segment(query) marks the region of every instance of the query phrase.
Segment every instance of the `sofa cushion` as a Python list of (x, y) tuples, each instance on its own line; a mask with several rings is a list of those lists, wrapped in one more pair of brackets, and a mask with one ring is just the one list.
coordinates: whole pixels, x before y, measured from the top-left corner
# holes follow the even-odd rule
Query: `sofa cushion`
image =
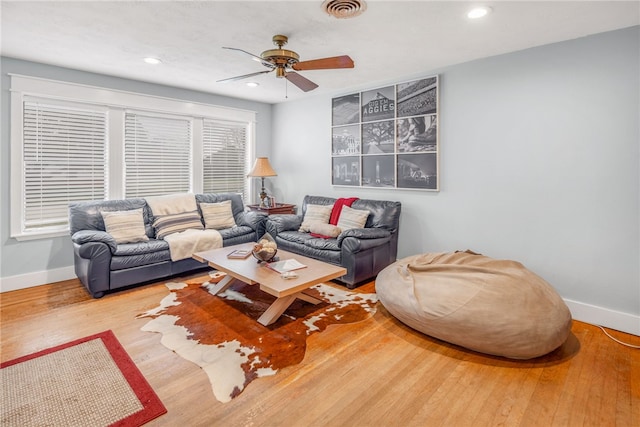
[(156, 232), (156, 237), (159, 239), (163, 239), (167, 235), (183, 231), (189, 229), (203, 230), (204, 228), (201, 221), (200, 216), (197, 210), (193, 211), (176, 214), (157, 216), (153, 224)]
[(306, 240), (312, 239), (316, 239), (307, 233), (296, 231), (283, 231), (285, 232), (278, 233), (278, 237), (284, 240), (304, 245)]
[(229, 200), (231, 201), (231, 207), (234, 218), (237, 225), (250, 225), (248, 224), (242, 224), (243, 219), (246, 215), (244, 203), (241, 195), (236, 193), (220, 193), (218, 194), (210, 193), (204, 194), (196, 194), (196, 200), (198, 204), (205, 203), (217, 203)]
[(364, 228), (368, 217), (370, 213), (368, 210), (362, 210), (354, 209), (345, 205), (342, 209), (337, 225), (343, 231), (350, 229), (357, 228)]
[(226, 240), (247, 235), (252, 235), (252, 239), (250, 241), (256, 241), (255, 235), (255, 231), (251, 227), (247, 226), (235, 226), (237, 227), (228, 228), (219, 230), (219, 232), (225, 242)]
[(143, 208), (121, 211), (101, 212), (105, 226), (105, 231), (114, 238), (117, 244), (129, 243), (149, 241), (145, 231), (145, 227), (143, 217)]
[[(342, 252), (338, 250), (332, 250), (320, 249), (301, 243), (282, 239), (280, 234), (277, 236), (276, 241), (279, 251), (280, 249), (312, 258), (337, 265), (341, 265), (341, 256)], [(323, 241), (323, 239), (312, 238), (309, 234), (303, 233), (299, 233), (308, 238), (305, 240)]]
[(151, 239), (145, 242), (131, 243), (119, 244), (116, 248), (115, 252), (113, 252), (113, 256), (127, 256), (138, 255), (169, 250), (169, 245), (166, 241), (162, 240), (155, 239)]
[(232, 203), (230, 199), (219, 203), (200, 203), (200, 207), (205, 224), (205, 228), (219, 230), (235, 227), (236, 225), (232, 211)]
[(113, 256), (111, 259), (110, 270), (114, 271), (117, 270), (122, 270), (132, 268), (136, 268), (144, 265), (155, 264), (161, 262), (170, 261), (170, 253), (168, 249), (165, 251), (161, 251), (129, 256)]
[[(104, 221), (101, 212), (116, 211), (125, 211), (142, 208), (143, 210), (144, 223), (150, 226), (152, 222), (151, 212), (145, 200), (141, 198), (118, 200), (98, 200), (69, 203), (69, 219), (70, 235), (82, 230), (105, 231)], [(153, 237), (152, 229), (149, 227), (147, 237)]]
[(401, 203), (392, 201), (377, 201), (373, 200), (359, 199), (350, 206), (354, 209), (363, 210), (368, 210), (370, 214), (365, 225), (367, 227), (383, 228), (395, 233), (398, 229), (401, 210)]
[(147, 197), (146, 200), (154, 216), (171, 215), (193, 211), (197, 209), (196, 199), (194, 194), (190, 193), (180, 193), (176, 194), (173, 194), (158, 196)]
[(309, 232), (311, 228), (309, 228), (312, 223), (317, 223), (328, 224), (330, 218), (333, 205), (319, 205), (307, 204), (306, 209), (303, 220), (299, 230), (301, 232)]
[(336, 239), (313, 238), (305, 240), (304, 244), (309, 247), (320, 250), (340, 251), (341, 250), (337, 243)]

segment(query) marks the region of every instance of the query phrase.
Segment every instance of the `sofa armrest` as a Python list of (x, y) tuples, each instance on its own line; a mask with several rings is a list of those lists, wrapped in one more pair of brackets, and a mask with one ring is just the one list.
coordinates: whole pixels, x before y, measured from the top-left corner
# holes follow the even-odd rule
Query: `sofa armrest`
[(77, 232), (72, 235), (72, 242), (81, 245), (92, 242), (97, 243), (103, 243), (107, 245), (110, 249), (111, 253), (115, 253), (117, 248), (117, 244), (115, 240), (111, 235), (104, 231), (88, 230), (82, 230)]
[(343, 240), (341, 245), (341, 249), (343, 253), (348, 252), (353, 254), (372, 248), (383, 245), (389, 242), (390, 236), (382, 238), (363, 239), (352, 237), (348, 237)]
[(237, 225), (243, 225), (251, 227), (253, 230), (257, 230), (261, 228), (262, 224), (267, 218), (267, 214), (263, 212), (253, 211), (248, 211), (242, 213), (240, 224)]
[(78, 255), (82, 258), (90, 260), (94, 260), (99, 258), (108, 261), (107, 265), (109, 264), (112, 256), (112, 254), (110, 250), (106, 244), (102, 242), (88, 242), (83, 244), (76, 246), (77, 250), (76, 251)]
[(271, 215), (267, 217), (266, 224), (266, 231), (270, 234), (275, 238), (278, 233), (285, 231), (290, 231), (294, 230), (297, 231), (300, 227), (302, 223), (303, 218), (300, 216), (292, 214), (279, 214), (277, 215)]
[(379, 228), (355, 228), (346, 230), (340, 234), (337, 238), (337, 243), (340, 247), (344, 239), (351, 237), (353, 238), (365, 240), (373, 239), (388, 238), (391, 236), (391, 232), (385, 229)]
[(110, 267), (112, 256), (109, 246), (105, 242), (89, 241), (83, 244), (74, 243), (74, 269), (76, 275), (94, 298), (98, 298), (110, 289)]

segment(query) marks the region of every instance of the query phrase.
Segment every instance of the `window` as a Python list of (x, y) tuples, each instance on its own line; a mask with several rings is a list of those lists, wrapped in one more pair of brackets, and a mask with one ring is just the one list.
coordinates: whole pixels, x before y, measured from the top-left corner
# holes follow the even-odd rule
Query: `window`
[(192, 170), (191, 141), (191, 120), (152, 116), (134, 113), (125, 113), (125, 197), (129, 198), (162, 195), (190, 191)]
[(29, 77), (11, 74), (11, 236), (20, 240), (68, 235), (68, 203), (76, 201), (143, 197), (181, 192), (237, 192), (250, 197), (246, 175), (254, 153), (255, 112), (241, 110)]
[(24, 197), (24, 229), (28, 231), (33, 229), (54, 227), (67, 224), (68, 204), (73, 201), (101, 199), (105, 198), (106, 158), (106, 113), (90, 107), (58, 103), (54, 105), (43, 100), (29, 98), (23, 102), (23, 144), (22, 148)]
[(248, 172), (247, 165), (247, 137), (246, 124), (234, 122), (226, 122), (210, 120), (204, 120), (203, 127), (203, 191), (215, 193), (222, 192), (235, 192), (243, 194), (246, 201), (248, 189), (246, 176)]

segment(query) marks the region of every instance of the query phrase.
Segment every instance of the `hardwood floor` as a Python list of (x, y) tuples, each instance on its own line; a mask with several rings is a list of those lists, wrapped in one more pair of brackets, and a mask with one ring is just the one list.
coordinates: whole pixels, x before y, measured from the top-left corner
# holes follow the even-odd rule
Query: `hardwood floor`
[[(640, 426), (640, 351), (616, 343), (595, 326), (575, 321), (568, 341), (559, 349), (544, 357), (528, 361), (516, 361), (474, 353), (420, 334), (398, 322), (379, 303), (377, 314), (362, 323), (334, 326), (309, 338), (307, 353), (302, 363), (251, 383), (242, 394), (225, 405), (214, 398), (206, 375), (195, 365), (182, 359), (160, 344), (160, 334), (139, 331), (148, 319), (135, 319), (136, 315), (156, 306), (168, 292), (162, 282), (115, 293), (98, 300), (91, 299), (77, 279), (27, 289), (0, 294), (1, 328), (1, 360), (5, 361), (78, 338), (111, 328), (167, 408), (168, 413), (146, 425), (158, 426), (499, 426)], [(640, 346), (640, 337), (611, 331), (617, 339)], [(373, 292), (373, 282), (357, 290)]]

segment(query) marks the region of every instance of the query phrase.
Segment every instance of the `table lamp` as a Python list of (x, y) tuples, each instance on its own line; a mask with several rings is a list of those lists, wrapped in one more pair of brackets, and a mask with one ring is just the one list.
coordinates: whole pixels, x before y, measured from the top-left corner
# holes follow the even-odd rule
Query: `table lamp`
[(265, 189), (264, 182), (264, 177), (277, 176), (277, 174), (271, 166), (267, 157), (257, 157), (251, 171), (247, 176), (250, 177), (261, 177), (261, 187), (262, 187), (260, 195), (261, 202), (260, 203), (260, 207), (266, 207), (265, 200), (267, 196)]

